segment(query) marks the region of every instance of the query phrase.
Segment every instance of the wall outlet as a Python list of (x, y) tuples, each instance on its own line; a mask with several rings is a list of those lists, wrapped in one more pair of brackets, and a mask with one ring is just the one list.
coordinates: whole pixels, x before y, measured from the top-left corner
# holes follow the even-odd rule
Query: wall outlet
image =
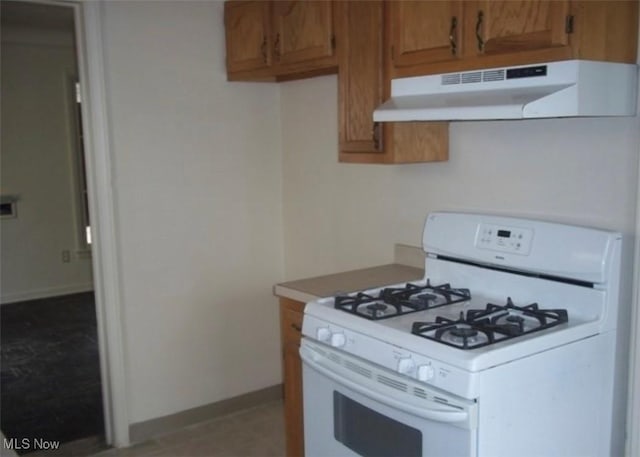
[(63, 250), (62, 253), (62, 262), (65, 263), (69, 263), (71, 260), (71, 255), (70, 250)]

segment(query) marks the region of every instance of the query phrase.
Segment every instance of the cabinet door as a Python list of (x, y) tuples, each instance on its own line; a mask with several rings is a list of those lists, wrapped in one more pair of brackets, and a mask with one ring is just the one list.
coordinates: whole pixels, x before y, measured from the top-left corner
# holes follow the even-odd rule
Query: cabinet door
[(482, 0), (465, 3), (465, 11), (467, 32), (466, 55), (492, 55), (513, 53), (554, 48), (560, 49), (569, 45), (569, 39), (566, 29), (569, 12), (569, 0)]
[(341, 45), (337, 49), (339, 66), (338, 80), (339, 102), (339, 137), (340, 159), (345, 160), (344, 154), (382, 153), (380, 124), (374, 126), (373, 111), (383, 100), (383, 1), (341, 1), (336, 4), (338, 21), (337, 30)]
[(396, 1), (390, 2), (389, 16), (391, 31), (391, 41), (393, 65), (397, 67), (410, 66), (422, 63), (442, 62), (456, 59), (460, 54), (463, 21), (462, 14), (462, 5), (461, 1), (431, 0), (423, 1)]
[(266, 68), (270, 65), (271, 56), (270, 49), (270, 2), (259, 1), (229, 1), (225, 3), (226, 60), (228, 73), (261, 69)]
[(274, 39), (273, 50), (276, 61), (280, 64), (291, 64), (333, 56), (333, 2), (318, 0), (288, 0), (273, 2)]

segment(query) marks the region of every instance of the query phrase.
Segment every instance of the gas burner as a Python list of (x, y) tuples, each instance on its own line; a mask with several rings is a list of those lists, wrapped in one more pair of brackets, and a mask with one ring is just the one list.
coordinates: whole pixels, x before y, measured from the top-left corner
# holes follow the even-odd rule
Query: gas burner
[(489, 303), (484, 310), (468, 310), (466, 315), (461, 311), (459, 320), (453, 320), (442, 317), (437, 317), (435, 322), (415, 322), (412, 326), (412, 333), (416, 335), (462, 349), (474, 349), (498, 342), (546, 329), (568, 322), (568, 315), (566, 310), (560, 309), (540, 309), (536, 303), (521, 307), (515, 306), (509, 297), (505, 306), (501, 306)]
[(397, 303), (414, 308), (418, 311), (447, 305), (463, 301), (470, 299), (471, 295), (469, 289), (453, 288), (448, 283), (433, 287), (428, 279), (425, 286), (416, 285), (408, 282), (405, 287), (399, 288), (386, 288), (380, 293), (384, 298), (385, 302), (393, 303)]
[(448, 283), (433, 287), (428, 279), (425, 286), (409, 283), (402, 287), (390, 287), (380, 290), (377, 294), (371, 293), (360, 293), (353, 295), (339, 296), (335, 297), (334, 306), (338, 309), (372, 320), (384, 319), (456, 303), (470, 299), (471, 295), (468, 289), (452, 288)]
[(457, 327), (450, 330), (451, 335), (456, 337), (463, 338), (468, 338), (476, 336), (478, 333), (478, 331), (472, 328), (468, 327)]
[[(378, 318), (386, 314), (388, 310), (390, 310), (389, 306), (382, 303), (376, 302), (376, 303), (365, 305), (366, 312), (367, 312), (374, 318), (378, 317)], [(395, 314), (395, 311), (390, 311), (394, 314)]]
[(475, 347), (483, 343), (487, 342), (489, 336), (475, 328), (472, 327), (465, 324), (455, 324), (454, 326), (436, 331), (437, 337), (451, 345), (464, 348)]
[(537, 303), (533, 303), (529, 305), (521, 307), (515, 305), (509, 296), (506, 305), (496, 305), (489, 302), (484, 310), (468, 310), (468, 317), (477, 321), (484, 319), (488, 319), (491, 324), (500, 327), (506, 326), (517, 327), (520, 333), (528, 333), (548, 328), (561, 323), (568, 321), (568, 315), (566, 310), (562, 309), (540, 309)]
[(339, 295), (335, 297), (335, 308), (351, 308), (352, 311), (355, 312), (358, 306), (362, 304), (367, 303), (373, 302), (376, 300), (373, 296), (360, 292), (354, 295)]
[(381, 303), (373, 303), (375, 304), (367, 305), (366, 308), (368, 309), (372, 311), (372, 312), (383, 311), (387, 309), (389, 307), (388, 306)]
[(437, 317), (435, 322), (414, 322), (412, 326), (412, 333), (417, 335), (455, 347), (463, 349), (473, 349), (479, 347), (485, 346), (494, 342), (495, 335), (492, 331), (483, 327), (476, 325), (465, 317), (464, 312), (461, 312), (459, 319), (454, 320), (443, 317)]

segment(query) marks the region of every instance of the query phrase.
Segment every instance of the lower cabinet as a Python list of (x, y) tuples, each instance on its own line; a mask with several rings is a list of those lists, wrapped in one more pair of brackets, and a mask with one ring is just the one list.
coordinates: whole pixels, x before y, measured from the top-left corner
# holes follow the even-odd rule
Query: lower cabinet
[(283, 359), (284, 405), (286, 441), (286, 457), (304, 457), (303, 405), (302, 392), (302, 365), (299, 353), (303, 315), (304, 303), (281, 297), (280, 302), (280, 319), (282, 354)]

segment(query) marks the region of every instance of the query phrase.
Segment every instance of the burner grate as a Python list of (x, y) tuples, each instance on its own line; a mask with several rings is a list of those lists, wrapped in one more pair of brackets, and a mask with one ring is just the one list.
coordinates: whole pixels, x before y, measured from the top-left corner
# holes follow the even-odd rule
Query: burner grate
[(468, 310), (466, 314), (461, 311), (459, 319), (454, 320), (441, 317), (437, 317), (435, 322), (415, 322), (412, 326), (412, 333), (416, 335), (461, 349), (474, 349), (543, 330), (568, 322), (568, 312), (563, 309), (540, 309), (536, 302), (526, 306), (516, 306), (509, 297), (505, 306), (488, 303), (485, 309), (479, 310)]
[(433, 286), (428, 279), (425, 286), (409, 283), (402, 287), (391, 287), (385, 288), (375, 295), (360, 292), (353, 295), (336, 296), (334, 303), (335, 308), (372, 320), (380, 320), (460, 302), (470, 299), (471, 295), (468, 289), (460, 289), (452, 288), (449, 283)]

